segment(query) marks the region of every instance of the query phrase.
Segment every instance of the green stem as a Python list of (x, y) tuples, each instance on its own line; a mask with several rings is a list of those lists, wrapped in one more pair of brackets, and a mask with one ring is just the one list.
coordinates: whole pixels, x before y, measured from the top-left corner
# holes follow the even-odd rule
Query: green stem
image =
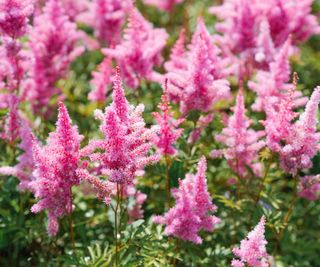
[(170, 160), (166, 154), (165, 158), (166, 162), (166, 188), (167, 204), (167, 209), (171, 208), (170, 207), (170, 172), (169, 174), (170, 166)]
[(119, 247), (118, 242), (118, 216), (119, 200), (119, 185), (117, 182), (117, 191), (116, 196), (117, 194), (116, 204), (116, 208), (114, 209), (114, 213), (115, 229), (115, 239), (116, 249), (115, 262), (115, 266), (118, 266), (118, 251)]
[(264, 188), (264, 185), (269, 173), (271, 165), (273, 161), (273, 154), (274, 156), (273, 152), (266, 167), (266, 169), (264, 175), (260, 184), (259, 191), (257, 197), (255, 201), (255, 205), (256, 207), (259, 201), (260, 201), (262, 192)]

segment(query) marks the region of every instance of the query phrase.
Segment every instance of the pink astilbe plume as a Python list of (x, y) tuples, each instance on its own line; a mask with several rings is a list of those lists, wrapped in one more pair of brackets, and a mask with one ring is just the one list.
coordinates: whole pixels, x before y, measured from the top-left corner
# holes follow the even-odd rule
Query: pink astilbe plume
[(107, 93), (109, 92), (109, 85), (110, 85), (112, 81), (111, 80), (113, 74), (112, 63), (110, 59), (109, 58), (105, 58), (102, 63), (98, 66), (98, 70), (92, 72), (93, 79), (91, 81), (92, 89), (88, 96), (88, 99), (92, 101), (101, 102), (101, 103), (105, 102), (107, 97)]
[(30, 41), (29, 45), (33, 59), (33, 63), (30, 72), (30, 77), (25, 87), (25, 93), (28, 99), (32, 104), (34, 111), (40, 114), (47, 111), (50, 98), (61, 93), (54, 85), (57, 81), (65, 76), (71, 62), (79, 55), (83, 52), (83, 47), (77, 46), (77, 43), (81, 35), (76, 28), (76, 24), (70, 21), (66, 14), (61, 4), (58, 0), (51, 0), (46, 3), (42, 13), (35, 17), (34, 22), (34, 27), (30, 35)]
[(319, 199), (320, 197), (320, 175), (316, 175), (314, 176), (305, 176), (300, 178), (299, 189), (299, 196), (309, 200), (310, 201), (315, 201)]
[(126, 29), (121, 43), (114, 48), (103, 49), (103, 53), (107, 56), (116, 59), (117, 63), (120, 67), (123, 73), (124, 80), (129, 87), (136, 89), (140, 84), (140, 79), (145, 79), (158, 82), (162, 82), (162, 76), (154, 71), (152, 67), (159, 65), (162, 61), (161, 52), (166, 44), (166, 42), (168, 35), (164, 29), (154, 29), (152, 24), (145, 19), (139, 12), (138, 10), (133, 7), (130, 10), (128, 25)]
[(152, 5), (164, 11), (170, 12), (171, 11), (172, 11), (175, 6), (176, 5), (181, 3), (185, 0), (144, 0), (142, 1), (146, 4)]
[(160, 151), (162, 155), (173, 155), (177, 152), (173, 145), (177, 139), (182, 135), (183, 129), (178, 127), (183, 121), (183, 119), (178, 120), (174, 120), (172, 113), (170, 110), (170, 106), (167, 99), (167, 79), (164, 86), (165, 88), (161, 98), (161, 102), (158, 106), (162, 113), (156, 112), (152, 113), (160, 127), (160, 129), (156, 143), (156, 144)]
[(101, 121), (100, 131), (104, 134), (104, 138), (100, 140), (91, 140), (88, 145), (82, 150), (82, 155), (89, 157), (90, 161), (97, 167), (91, 171), (98, 175), (107, 176), (111, 182), (123, 184), (131, 184), (136, 172), (143, 169), (147, 165), (155, 162), (159, 159), (159, 155), (148, 155), (149, 151), (153, 147), (153, 143), (156, 136), (157, 129), (153, 127), (147, 130), (142, 114), (144, 110), (144, 106), (140, 105), (136, 107), (130, 106), (125, 97), (121, 82), (120, 73), (120, 69), (118, 68), (114, 79), (113, 94), (112, 96), (113, 100), (112, 104), (106, 108), (104, 113), (100, 110), (95, 111), (95, 117)]
[(72, 21), (78, 21), (80, 16), (89, 9), (90, 5), (90, 2), (87, 0), (61, 0), (64, 10), (68, 11), (67, 12), (67, 15), (70, 19)]
[(312, 95), (306, 106), (304, 113), (300, 115), (300, 117), (296, 123), (293, 126), (285, 139), (285, 144), (282, 148), (280, 155), (280, 165), (285, 171), (294, 175), (300, 170), (304, 169), (308, 169), (312, 167), (312, 158), (316, 155), (319, 150), (320, 134), (317, 130), (318, 118), (317, 120), (318, 107), (320, 100), (320, 87), (317, 87), (312, 94)]
[(109, 47), (118, 44), (121, 38), (121, 29), (125, 22), (125, 18), (129, 8), (131, 7), (131, 0), (93, 0), (90, 4), (88, 12), (85, 13), (78, 19), (89, 25), (94, 29), (94, 34), (100, 42), (102, 46), (108, 45)]
[(35, 167), (33, 158), (32, 141), (37, 142), (29, 126), (27, 121), (22, 120), (20, 129), (19, 134), (21, 141), (18, 147), (24, 152), (17, 158), (18, 164), (12, 167), (8, 166), (4, 167), (0, 167), (0, 174), (5, 175), (11, 175), (16, 177), (20, 180), (19, 189), (22, 190), (30, 190), (29, 184), (33, 177), (32, 173)]
[[(289, 83), (290, 79), (290, 70), (289, 55), (289, 51), (291, 44), (290, 38), (288, 39), (275, 58), (270, 64), (270, 71), (258, 71), (256, 78), (256, 82), (249, 81), (248, 85), (250, 89), (257, 93), (257, 97), (252, 107), (256, 111), (265, 111), (266, 107), (276, 105), (280, 102), (280, 99), (284, 96), (283, 92), (288, 90), (293, 86)], [(307, 100), (306, 98), (302, 97), (302, 93), (298, 91), (294, 91), (295, 106), (300, 106), (305, 104)]]
[(18, 111), (19, 105), (19, 100), (17, 96), (15, 95), (9, 95), (8, 98), (8, 108), (9, 110), (4, 123), (4, 127), (3, 132), (0, 133), (0, 138), (5, 140), (10, 143), (14, 142), (18, 139), (19, 135), (20, 126), (20, 122), (19, 109)]
[(0, 30), (1, 34), (8, 36), (14, 39), (21, 37), (26, 33), (27, 29), (28, 17), (32, 14), (33, 10), (33, 6), (34, 0), (27, 0), (23, 1), (17, 0), (2, 0), (0, 3)]
[(179, 188), (172, 191), (174, 199), (175, 197), (176, 202), (175, 206), (162, 216), (155, 216), (152, 220), (156, 223), (165, 225), (165, 235), (172, 235), (186, 241), (190, 241), (196, 244), (201, 244), (202, 240), (199, 235), (199, 231), (203, 230), (212, 232), (221, 219), (209, 214), (216, 211), (217, 207), (213, 204), (207, 188), (207, 183), (205, 174), (206, 170), (206, 161), (203, 156), (198, 163), (198, 170), (196, 175), (188, 174), (184, 180), (179, 180)]
[(243, 89), (240, 89), (236, 100), (236, 104), (233, 110), (233, 115), (229, 117), (227, 127), (223, 129), (222, 133), (214, 138), (228, 147), (221, 150), (214, 150), (210, 153), (213, 158), (222, 156), (226, 158), (230, 167), (231, 167), (234, 172), (242, 178), (244, 178), (248, 172), (246, 168), (249, 167), (257, 176), (261, 176), (261, 165), (256, 162), (258, 159), (258, 152), (265, 144), (265, 142), (259, 139), (264, 136), (264, 131), (256, 131), (249, 128), (252, 123), (250, 119), (245, 114), (246, 110), (244, 100)]
[(48, 232), (50, 236), (56, 235), (59, 228), (58, 219), (72, 212), (72, 187), (79, 184), (79, 179), (76, 172), (79, 166), (80, 155), (79, 151), (80, 147), (80, 143), (83, 138), (78, 132), (77, 126), (73, 126), (66, 107), (60, 101), (59, 106), (59, 113), (55, 132), (50, 133), (46, 145), (41, 147), (37, 142), (33, 142), (33, 156), (35, 165), (35, 169), (33, 173), (33, 180), (28, 184), (39, 202), (32, 206), (31, 211), (37, 213), (43, 210), (48, 210)]
[(268, 262), (269, 256), (266, 249), (267, 242), (264, 235), (265, 231), (265, 220), (264, 215), (260, 220), (259, 224), (249, 233), (246, 239), (242, 240), (239, 248), (234, 248), (233, 251), (234, 255), (240, 259), (233, 259), (231, 266), (234, 267), (246, 266), (255, 267), (267, 267), (271, 265)]
[(187, 70), (171, 71), (167, 74), (169, 81), (168, 94), (173, 101), (180, 103), (180, 109), (183, 114), (187, 114), (190, 110), (197, 110), (205, 112), (209, 111), (216, 102), (223, 99), (229, 98), (230, 92), (229, 82), (223, 78), (223, 74), (221, 61), (218, 55), (219, 51), (213, 43), (212, 37), (209, 34), (204, 24), (202, 19), (199, 19), (197, 29), (192, 39), (192, 42), (189, 46), (189, 51), (187, 54)]

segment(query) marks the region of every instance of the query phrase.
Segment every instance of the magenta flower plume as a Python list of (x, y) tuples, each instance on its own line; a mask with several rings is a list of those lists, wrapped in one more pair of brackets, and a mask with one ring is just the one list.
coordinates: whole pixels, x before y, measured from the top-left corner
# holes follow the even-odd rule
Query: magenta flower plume
[(152, 220), (156, 223), (165, 225), (165, 235), (171, 235), (186, 241), (190, 241), (196, 244), (201, 244), (202, 240), (199, 235), (199, 231), (203, 230), (211, 232), (220, 221), (220, 219), (215, 216), (209, 214), (215, 212), (217, 208), (212, 202), (212, 200), (207, 189), (207, 185), (205, 173), (206, 171), (206, 161), (204, 157), (202, 157), (199, 162), (198, 167), (198, 171), (196, 175), (188, 174), (184, 180), (179, 180), (179, 188), (172, 191), (176, 202), (175, 206), (162, 216), (155, 216)]
[(212, 38), (209, 34), (204, 24), (202, 19), (199, 19), (197, 29), (193, 37), (191, 45), (189, 47), (190, 50), (187, 55), (187, 69), (184, 71), (177, 71), (169, 72), (167, 75), (169, 82), (168, 94), (173, 101), (179, 101), (180, 105), (180, 109), (183, 114), (187, 114), (191, 110), (197, 110), (205, 112), (209, 111), (212, 106), (220, 100), (228, 98), (230, 95), (230, 91), (229, 82), (223, 78), (221, 62), (219, 65), (220, 58), (218, 56), (219, 50), (214, 46)]
[(153, 71), (153, 67), (159, 65), (162, 61), (161, 52), (165, 46), (168, 35), (164, 29), (154, 29), (151, 23), (144, 19), (137, 9), (136, 10), (133, 6), (130, 11), (128, 24), (122, 42), (114, 48), (103, 49), (104, 54), (109, 57), (115, 58), (123, 73), (124, 80), (129, 87), (136, 89), (139, 85), (141, 79), (145, 79), (158, 82), (162, 82), (162, 78), (160, 74)]
[(8, 36), (13, 39), (21, 37), (25, 34), (27, 30), (28, 18), (33, 12), (33, 0), (18, 1), (20, 0), (2, 0), (0, 4), (0, 31), (3, 35)]
[(2, 133), (0, 133), (0, 138), (5, 140), (10, 143), (12, 143), (16, 141), (19, 137), (20, 126), (19, 105), (19, 100), (17, 96), (13, 95), (9, 95), (8, 98), (8, 108), (9, 110), (5, 120), (4, 128)]
[(100, 110), (95, 111), (95, 117), (101, 121), (100, 131), (104, 134), (104, 139), (100, 140), (91, 140), (87, 147), (83, 148), (82, 155), (88, 157), (93, 164), (97, 167), (93, 171), (98, 175), (108, 176), (111, 182), (123, 184), (131, 184), (136, 172), (143, 169), (147, 165), (159, 160), (159, 155), (148, 155), (149, 152), (153, 145), (157, 130), (154, 126), (150, 129), (145, 128), (145, 123), (142, 117), (144, 106), (140, 105), (136, 107), (130, 106), (125, 97), (121, 83), (120, 72), (118, 68), (114, 79), (113, 92), (113, 101), (111, 105), (105, 109), (105, 114)]
[(84, 14), (82, 19), (84, 23), (88, 23), (94, 30), (94, 34), (98, 39), (103, 46), (107, 45), (112, 46), (118, 44), (121, 38), (121, 29), (125, 22), (125, 17), (131, 5), (132, 5), (130, 0), (94, 0), (90, 5), (89, 10), (85, 16)]
[(157, 140), (156, 139), (156, 144), (160, 151), (162, 155), (173, 155), (177, 152), (173, 145), (177, 139), (182, 135), (183, 129), (178, 127), (183, 121), (182, 119), (178, 120), (174, 120), (172, 114), (167, 98), (166, 91), (167, 93), (167, 79), (165, 85), (165, 89), (161, 98), (161, 102), (158, 106), (162, 113), (156, 112), (153, 113), (158, 125), (159, 125), (160, 129)]
[(233, 115), (228, 120), (227, 128), (224, 128), (221, 134), (215, 137), (216, 140), (226, 145), (227, 149), (218, 150), (214, 150), (210, 153), (213, 158), (222, 156), (226, 158), (231, 169), (238, 175), (243, 178), (247, 175), (247, 167), (250, 167), (257, 176), (261, 176), (261, 165), (256, 162), (258, 159), (258, 152), (265, 144), (265, 142), (259, 139), (264, 136), (264, 131), (255, 131), (249, 128), (251, 124), (251, 120), (249, 120), (245, 114), (246, 110), (244, 100), (243, 90), (240, 88), (237, 98), (235, 107), (233, 109)]
[(305, 176), (300, 178), (299, 189), (299, 196), (303, 198), (307, 199), (310, 201), (315, 201), (319, 199), (320, 197), (320, 176), (318, 175), (314, 175), (316, 176)]
[(16, 177), (20, 180), (19, 189), (22, 190), (30, 190), (29, 186), (29, 182), (33, 179), (32, 173), (34, 169), (34, 165), (32, 145), (33, 140), (36, 142), (34, 135), (32, 133), (27, 121), (22, 120), (19, 133), (21, 140), (20, 144), (17, 146), (24, 152), (17, 158), (18, 164), (12, 167), (8, 166), (0, 167), (0, 174), (5, 175), (11, 175)]
[(60, 2), (56, 0), (49, 0), (44, 7), (43, 13), (35, 17), (33, 30), (31, 31), (30, 46), (33, 62), (30, 72), (30, 77), (25, 87), (25, 91), (28, 100), (32, 103), (34, 111), (40, 114), (47, 109), (51, 97), (61, 93), (55, 86), (55, 82), (64, 77), (73, 59), (83, 52), (83, 48), (76, 45), (81, 35), (76, 29), (76, 24), (70, 21), (65, 12)]
[(78, 134), (77, 126), (72, 126), (66, 107), (60, 101), (59, 106), (59, 113), (55, 132), (50, 133), (45, 146), (41, 147), (37, 142), (33, 142), (33, 156), (35, 164), (35, 169), (33, 173), (33, 179), (29, 184), (38, 202), (32, 206), (31, 211), (37, 213), (43, 210), (48, 210), (48, 231), (49, 235), (53, 236), (57, 234), (59, 228), (58, 219), (72, 212), (72, 187), (79, 184), (79, 179), (76, 172), (79, 166), (80, 155), (79, 151), (80, 147), (80, 143), (83, 137)]
[(241, 259), (239, 260), (234, 258), (231, 264), (232, 267), (246, 266), (257, 267), (266, 267), (270, 266), (268, 262), (268, 258), (269, 256), (266, 249), (267, 242), (264, 235), (265, 231), (265, 220), (264, 215), (260, 220), (259, 224), (248, 234), (247, 238), (241, 241), (240, 248), (234, 248), (233, 251), (234, 255)]
[(100, 102), (102, 103), (106, 101), (107, 95), (107, 94), (109, 90), (108, 86), (111, 84), (111, 78), (113, 74), (112, 63), (110, 59), (109, 58), (105, 58), (102, 63), (98, 66), (98, 71), (96, 71), (92, 72), (93, 79), (91, 81), (92, 89), (88, 96), (88, 99), (92, 101)]
[(185, 0), (143, 0), (145, 4), (153, 5), (154, 6), (164, 11), (170, 12), (171, 11), (172, 11), (175, 6), (176, 5), (181, 3)]

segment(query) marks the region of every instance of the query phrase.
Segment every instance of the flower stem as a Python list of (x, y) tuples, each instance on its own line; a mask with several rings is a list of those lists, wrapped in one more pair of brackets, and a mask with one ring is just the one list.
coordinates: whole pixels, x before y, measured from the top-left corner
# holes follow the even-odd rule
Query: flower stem
[(115, 230), (115, 246), (116, 244), (115, 266), (118, 266), (118, 252), (119, 248), (118, 239), (118, 211), (120, 199), (120, 194), (119, 185), (117, 182), (117, 191), (116, 196), (117, 194), (116, 203), (116, 209), (115, 207), (114, 212)]
[(170, 160), (168, 156), (166, 154), (165, 158), (166, 162), (166, 190), (167, 204), (166, 202), (167, 206), (167, 209), (171, 208), (170, 207), (170, 176), (169, 172), (170, 168)]
[(293, 177), (294, 181), (293, 196), (291, 201), (287, 212), (284, 218), (284, 226), (281, 230), (278, 236), (278, 241), (280, 241), (281, 237), (282, 237), (288, 223), (292, 214), (294, 205), (298, 197), (297, 187), (298, 183), (298, 179), (297, 176), (295, 176)]
[(261, 198), (261, 195), (264, 188), (264, 185), (269, 173), (271, 165), (273, 161), (273, 154), (274, 156), (273, 152), (266, 167), (266, 169), (264, 175), (260, 184), (259, 191), (257, 197), (255, 201), (255, 207), (256, 207)]

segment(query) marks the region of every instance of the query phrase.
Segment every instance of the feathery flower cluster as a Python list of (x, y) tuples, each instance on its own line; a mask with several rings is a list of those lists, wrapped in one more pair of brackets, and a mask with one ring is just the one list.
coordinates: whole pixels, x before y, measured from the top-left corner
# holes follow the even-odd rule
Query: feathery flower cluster
[(158, 106), (162, 113), (162, 114), (158, 112), (154, 112), (153, 114), (160, 128), (159, 134), (156, 143), (157, 146), (161, 152), (162, 155), (173, 155), (176, 153), (176, 149), (173, 146), (174, 142), (182, 135), (183, 129), (178, 127), (183, 121), (184, 119), (174, 120), (170, 111), (170, 106), (167, 99), (167, 79), (165, 83), (165, 88), (163, 94), (161, 98), (161, 102)]
[(87, 11), (90, 6), (89, 2), (86, 0), (61, 0), (64, 10), (66, 10), (68, 16), (71, 21), (78, 21), (80, 17), (83, 13)]
[(181, 3), (185, 0), (143, 0), (145, 4), (153, 5), (154, 6), (164, 11), (171, 12), (175, 6), (176, 5)]
[(198, 232), (202, 230), (209, 231), (213, 231), (215, 227), (221, 220), (215, 216), (208, 214), (216, 211), (217, 207), (214, 205), (207, 189), (206, 174), (206, 160), (203, 156), (198, 163), (198, 170), (196, 175), (187, 174), (185, 180), (179, 180), (179, 188), (174, 190), (172, 192), (177, 204), (172, 208), (163, 216), (155, 216), (153, 219), (154, 223), (166, 225), (165, 230), (165, 235), (172, 235), (186, 241), (190, 241), (196, 244), (201, 244), (202, 240)]
[(21, 138), (21, 143), (17, 146), (24, 152), (17, 158), (18, 162), (17, 166), (12, 167), (8, 166), (0, 167), (0, 174), (5, 175), (11, 175), (16, 177), (20, 180), (19, 189), (24, 190), (30, 190), (29, 186), (29, 182), (33, 179), (32, 176), (32, 172), (34, 169), (34, 164), (32, 146), (32, 141), (36, 142), (35, 138), (32, 133), (27, 121), (23, 120), (21, 122), (21, 126), (19, 129), (19, 134)]
[(302, 197), (311, 201), (314, 201), (319, 199), (320, 195), (320, 175), (317, 175), (313, 176), (305, 176), (300, 178), (299, 190), (299, 194), (301, 198)]
[(209, 11), (224, 21), (216, 24), (216, 30), (224, 35), (220, 39), (225, 50), (229, 50), (233, 54), (239, 54), (244, 61), (255, 66), (262, 63), (269, 63), (272, 58), (273, 47), (277, 49), (283, 45), (290, 35), (292, 36), (293, 44), (305, 41), (312, 35), (320, 32), (320, 28), (318, 24), (316, 16), (311, 14), (312, 0), (304, 0), (298, 2), (294, 0), (272, 0), (265, 2), (250, 0), (226, 0), (223, 5), (212, 7)]
[(80, 147), (80, 143), (83, 137), (79, 135), (77, 127), (73, 126), (66, 107), (60, 101), (59, 106), (59, 113), (55, 132), (50, 133), (45, 146), (41, 147), (37, 142), (33, 142), (33, 155), (35, 167), (33, 174), (33, 180), (28, 184), (35, 196), (40, 201), (32, 206), (31, 211), (37, 213), (46, 209), (48, 212), (48, 231), (49, 235), (53, 236), (57, 234), (59, 228), (58, 219), (72, 212), (72, 186), (79, 185), (79, 179), (75, 172), (79, 166), (80, 155), (79, 151)]
[[(224, 79), (222, 63), (218, 55), (219, 51), (213, 43), (213, 40), (206, 28), (202, 19), (199, 19), (197, 29), (193, 36), (191, 44), (189, 46), (189, 51), (186, 53), (183, 46), (184, 37), (183, 32), (173, 50), (170, 62), (166, 66), (168, 72), (167, 77), (169, 81), (168, 94), (171, 100), (180, 104), (180, 109), (183, 114), (187, 114), (191, 110), (197, 110), (205, 112), (209, 111), (213, 104), (222, 99), (228, 98), (230, 94), (229, 82)], [(181, 57), (185, 57), (184, 61)], [(182, 66), (185, 62), (186, 66)]]
[(129, 87), (136, 89), (140, 84), (140, 79), (145, 79), (157, 82), (162, 82), (162, 76), (154, 71), (153, 72), (153, 67), (160, 64), (162, 61), (161, 52), (165, 46), (168, 35), (164, 29), (154, 29), (151, 23), (144, 19), (137, 9), (136, 10), (133, 6), (130, 11), (128, 24), (122, 42), (114, 48), (107, 48), (102, 50), (105, 55), (109, 57), (115, 58), (123, 73), (124, 80)]
[(103, 140), (91, 140), (87, 147), (82, 150), (82, 156), (89, 157), (90, 161), (96, 163), (98, 166), (95, 171), (98, 175), (104, 175), (108, 176), (111, 182), (123, 184), (131, 184), (136, 172), (143, 169), (147, 165), (159, 160), (159, 155), (147, 155), (153, 145), (157, 130), (154, 126), (150, 129), (145, 128), (145, 123), (142, 117), (142, 113), (144, 110), (144, 106), (140, 105), (136, 107), (130, 106), (125, 97), (123, 88), (122, 88), (119, 68), (117, 68), (114, 80), (113, 93), (112, 97), (113, 101), (111, 105), (105, 109), (105, 113), (98, 109), (95, 113), (96, 118), (101, 121), (100, 129), (104, 136)]
[(89, 24), (94, 30), (94, 34), (103, 45), (107, 44), (111, 46), (118, 44), (121, 38), (121, 29), (124, 24), (126, 14), (131, 6), (132, 5), (130, 0), (95, 0), (90, 4), (88, 12), (82, 14), (80, 20), (84, 22)]
[(65, 12), (60, 2), (56, 0), (49, 0), (46, 4), (41, 14), (35, 17), (33, 30), (31, 31), (30, 46), (33, 59), (33, 63), (29, 74), (30, 78), (25, 86), (25, 91), (27, 98), (32, 104), (35, 112), (39, 113), (48, 108), (48, 104), (52, 96), (59, 93), (59, 89), (55, 88), (55, 84), (59, 79), (63, 78), (72, 60), (83, 52), (83, 47), (77, 47), (76, 44), (81, 34), (76, 29), (76, 24), (70, 21)]
[(285, 172), (295, 175), (299, 170), (312, 168), (312, 163), (311, 159), (315, 156), (319, 148), (320, 135), (317, 131), (317, 114), (320, 97), (320, 87), (317, 86), (306, 106), (305, 111), (295, 123), (292, 122), (296, 118), (297, 114), (293, 112), (294, 103), (292, 95), (294, 94), (294, 87), (289, 94), (279, 105), (278, 109), (270, 108), (267, 111), (267, 118), (264, 123), (267, 135), (267, 144), (270, 149), (280, 155), (280, 165)]
[(9, 111), (5, 120), (4, 131), (0, 134), (0, 138), (5, 140), (11, 143), (15, 142), (19, 137), (20, 121), (19, 111), (18, 108), (19, 104), (19, 100), (17, 96), (13, 94), (8, 96), (8, 107)]
[(26, 33), (27, 29), (28, 17), (32, 14), (33, 10), (33, 0), (18, 1), (20, 0), (2, 0), (0, 3), (0, 31), (3, 35), (8, 36), (14, 39), (21, 37)]
[[(254, 111), (265, 111), (267, 106), (272, 106), (276, 105), (281, 101), (280, 99), (284, 96), (283, 91), (286, 91), (293, 86), (289, 84), (290, 76), (289, 51), (291, 45), (291, 41), (289, 38), (275, 57), (274, 61), (270, 63), (270, 71), (258, 71), (256, 78), (257, 82), (249, 81), (248, 85), (250, 89), (257, 93), (257, 96), (255, 102), (252, 107)], [(295, 106), (301, 106), (305, 104), (307, 100), (306, 98), (302, 97), (302, 93), (298, 91), (295, 91), (293, 96), (295, 100)]]
[(261, 176), (261, 164), (256, 162), (258, 158), (258, 151), (265, 145), (265, 141), (258, 140), (265, 135), (264, 131), (255, 131), (249, 128), (251, 124), (251, 120), (246, 117), (245, 112), (246, 112), (244, 100), (243, 89), (240, 89), (237, 98), (235, 107), (233, 109), (233, 115), (229, 118), (227, 127), (223, 129), (222, 134), (216, 136), (215, 139), (219, 142), (225, 144), (228, 148), (221, 150), (214, 150), (210, 153), (212, 157), (217, 157), (224, 156), (227, 160), (230, 167), (236, 174), (243, 178), (244, 178), (247, 173), (246, 167), (250, 167), (257, 176)]
[(111, 78), (113, 74), (112, 65), (111, 59), (107, 58), (105, 58), (102, 63), (98, 66), (98, 71), (96, 71), (92, 72), (93, 79), (91, 81), (92, 89), (88, 96), (88, 99), (92, 101), (100, 102), (102, 103), (106, 101), (106, 97), (109, 90), (108, 86), (111, 84)]
[(0, 51), (1, 57), (1, 80), (5, 80), (2, 89), (6, 89), (10, 92), (16, 91), (16, 95), (25, 71), (22, 63), (25, 58), (21, 50), (22, 46), (18, 39), (19, 38), (26, 34), (28, 27), (28, 17), (33, 13), (33, 1), (29, 0), (24, 1), (10, 0), (4, 0), (0, 2), (0, 29), (2, 46)]
[(254, 267), (266, 267), (270, 266), (268, 262), (268, 258), (269, 256), (266, 250), (266, 246), (267, 242), (264, 235), (265, 231), (265, 219), (266, 218), (262, 217), (258, 225), (248, 234), (247, 238), (241, 241), (240, 248), (234, 248), (233, 253), (241, 260), (233, 259), (232, 264), (231, 262), (232, 267), (243, 267), (247, 266)]

